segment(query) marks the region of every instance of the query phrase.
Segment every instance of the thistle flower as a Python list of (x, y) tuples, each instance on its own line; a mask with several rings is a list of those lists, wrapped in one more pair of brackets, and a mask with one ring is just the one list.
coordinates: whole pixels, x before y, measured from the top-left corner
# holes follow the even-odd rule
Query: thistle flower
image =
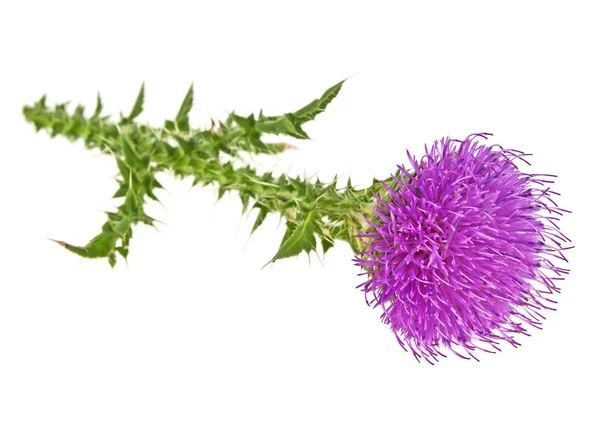
[(412, 172), (400, 165), (391, 185), (383, 183), (384, 191), (374, 194), (376, 201), (367, 229), (357, 235), (363, 242), (364, 250), (358, 253), (355, 263), (364, 269), (367, 280), (359, 286), (364, 292), (368, 304), (383, 308), (382, 321), (390, 326), (401, 346), (411, 351), (418, 360), (422, 357), (431, 364), (447, 350), (465, 359), (471, 358), (478, 349), (487, 352), (500, 351), (499, 342), (504, 341), (518, 347), (515, 335), (527, 334), (527, 327), (540, 328), (544, 309), (554, 310), (551, 296), (560, 291), (556, 284), (569, 270), (553, 265), (552, 259), (566, 260), (562, 252), (569, 241), (557, 227), (558, 216), (567, 211), (559, 208), (552, 197), (558, 195), (549, 188), (553, 176), (524, 173), (517, 168), (517, 161), (528, 163), (523, 152), (503, 148), (497, 145), (486, 146), (479, 141), (491, 134), (472, 134), (463, 141), (446, 138), (435, 142), (419, 161), (408, 153)]
[[(60, 134), (72, 140), (83, 139), (88, 149), (97, 149), (116, 158), (119, 187), (114, 196), (124, 200), (117, 210), (109, 213), (100, 233), (83, 246), (57, 241), (64, 248), (84, 258), (105, 258), (115, 267), (117, 254), (127, 260), (134, 227), (140, 223), (152, 225), (157, 221), (144, 212), (147, 199), (158, 200), (154, 190), (163, 188), (156, 175), (168, 171), (178, 177), (193, 176), (193, 184), (215, 185), (219, 198), (229, 191), (238, 191), (243, 210), (258, 209), (252, 232), (261, 226), (268, 214), (277, 214), (285, 220), (286, 230), (277, 251), (268, 263), (317, 250), (318, 241), (324, 254), (338, 241), (348, 242), (368, 279), (361, 285), (368, 303), (383, 308), (382, 320), (391, 327), (401, 346), (431, 363), (448, 350), (464, 358), (474, 357), (475, 350), (495, 352), (503, 340), (517, 347), (516, 334), (527, 334), (527, 327), (540, 327), (544, 309), (553, 309), (551, 296), (559, 290), (555, 284), (569, 271), (551, 264), (553, 259), (565, 260), (563, 244), (570, 242), (556, 225), (563, 212), (551, 198), (558, 194), (550, 190), (548, 176), (522, 173), (517, 166), (518, 160), (528, 164), (523, 152), (479, 144), (478, 138), (487, 139), (488, 134), (473, 134), (463, 141), (444, 139), (435, 143), (420, 161), (409, 155), (412, 172), (401, 166), (395, 175), (366, 189), (356, 189), (348, 178), (347, 187), (338, 187), (337, 177), (329, 184), (305, 178), (259, 172), (250, 165), (242, 166), (244, 154), (278, 154), (290, 148), (288, 144), (267, 142), (262, 136), (283, 134), (301, 140), (309, 138), (302, 126), (323, 112), (340, 92), (344, 79), (302, 108), (279, 116), (229, 114), (224, 121), (213, 122), (209, 130), (191, 128), (188, 115), (193, 103), (193, 84), (189, 89), (175, 118), (158, 129), (135, 121), (143, 110), (145, 95), (143, 84), (130, 113), (116, 122), (101, 114), (103, 105), (98, 94), (94, 115), (86, 117), (80, 104), (70, 115), (64, 103), (49, 107), (44, 95), (34, 105), (23, 107), (24, 116), (38, 130), (45, 129), (53, 137)], [(373, 214), (361, 219), (374, 203)]]

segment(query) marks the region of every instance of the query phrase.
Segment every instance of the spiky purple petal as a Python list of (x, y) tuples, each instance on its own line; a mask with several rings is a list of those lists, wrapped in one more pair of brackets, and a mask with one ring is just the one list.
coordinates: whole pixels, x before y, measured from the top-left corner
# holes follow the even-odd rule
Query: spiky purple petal
[(480, 144), (489, 134), (474, 134), (462, 141), (446, 138), (436, 142), (419, 161), (408, 153), (412, 171), (400, 166), (393, 187), (384, 184), (385, 192), (376, 196), (377, 203), (370, 218), (368, 230), (357, 235), (367, 248), (354, 259), (368, 279), (360, 285), (370, 305), (383, 308), (382, 320), (389, 325), (403, 348), (411, 350), (417, 359), (423, 358), (430, 363), (447, 350), (465, 358), (474, 357), (476, 350), (499, 352), (501, 340), (519, 346), (514, 336), (527, 333), (529, 327), (539, 328), (544, 318), (542, 310), (553, 309), (551, 295), (560, 291), (556, 284), (569, 271), (552, 264), (552, 259), (566, 260), (562, 252), (570, 241), (558, 230), (557, 221), (563, 212), (552, 198), (558, 194), (549, 189), (552, 176), (525, 174), (517, 168), (517, 160), (528, 164), (523, 152)]

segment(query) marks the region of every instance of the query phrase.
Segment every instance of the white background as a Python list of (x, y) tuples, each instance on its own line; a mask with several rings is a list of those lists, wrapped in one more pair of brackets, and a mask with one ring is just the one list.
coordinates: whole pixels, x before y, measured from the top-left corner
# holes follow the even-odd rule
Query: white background
[[(1, 227), (0, 254), (0, 424), (153, 424), (522, 423), (599, 424), (598, 401), (598, 193), (599, 115), (598, 14), (589, 2), (403, 2), (163, 2), (70, 2), (10, 1), (0, 6)], [(353, 75), (327, 111), (305, 127), (314, 140), (297, 142), (298, 150), (280, 156), (279, 163), (255, 157), (258, 167), (331, 178), (337, 172), (364, 187), (373, 177), (384, 178), (406, 159), (406, 148), (419, 155), (424, 144), (447, 135), (459, 138), (474, 132), (493, 132), (493, 142), (533, 153), (531, 172), (556, 173), (561, 206), (574, 211), (560, 223), (576, 247), (567, 253), (572, 271), (562, 286), (557, 312), (550, 312), (543, 330), (496, 355), (481, 355), (481, 363), (448, 357), (435, 366), (420, 364), (403, 351), (355, 286), (360, 283), (349, 246), (339, 243), (322, 262), (315, 256), (282, 261), (260, 270), (275, 252), (284, 230), (273, 216), (248, 240), (255, 213), (240, 219), (241, 205), (233, 194), (216, 203), (215, 188), (191, 188), (191, 181), (160, 177), (167, 191), (159, 194), (164, 207), (152, 203), (147, 212), (166, 223), (157, 230), (137, 226), (128, 261), (111, 270), (105, 260), (84, 261), (45, 239), (52, 237), (83, 245), (98, 232), (116, 186), (114, 160), (35, 131), (21, 117), (21, 107), (47, 93), (50, 103), (68, 100), (93, 108), (97, 90), (102, 93), (107, 113), (129, 112), (142, 80), (146, 82), (146, 107), (141, 119), (156, 125), (174, 116), (191, 81), (195, 83), (196, 101), (190, 119), (195, 126), (206, 126), (211, 116), (224, 119), (226, 112), (279, 114), (300, 108), (336, 82)]]

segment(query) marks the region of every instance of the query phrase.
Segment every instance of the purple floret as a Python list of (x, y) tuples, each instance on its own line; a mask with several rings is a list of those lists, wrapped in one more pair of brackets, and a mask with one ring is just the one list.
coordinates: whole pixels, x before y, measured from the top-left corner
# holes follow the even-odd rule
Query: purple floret
[(423, 358), (430, 363), (447, 350), (468, 360), (477, 349), (489, 352), (500, 351), (500, 341), (506, 341), (514, 346), (519, 345), (514, 338), (517, 334), (528, 335), (527, 327), (540, 328), (544, 309), (554, 310), (551, 296), (560, 291), (556, 284), (569, 270), (553, 265), (552, 259), (566, 260), (562, 252), (570, 241), (558, 228), (557, 221), (564, 211), (551, 199), (558, 195), (547, 186), (555, 176), (522, 173), (515, 162), (527, 163), (522, 152), (480, 144), (490, 133), (470, 135), (463, 141), (446, 138), (435, 142), (420, 160), (408, 154), (411, 171), (400, 165), (391, 187), (384, 184), (385, 192), (375, 196), (378, 202), (369, 221), (369, 229), (357, 235), (367, 248), (354, 259), (369, 279), (358, 286), (364, 291), (368, 304), (382, 307), (382, 321), (390, 326), (401, 346), (410, 349), (417, 359)]

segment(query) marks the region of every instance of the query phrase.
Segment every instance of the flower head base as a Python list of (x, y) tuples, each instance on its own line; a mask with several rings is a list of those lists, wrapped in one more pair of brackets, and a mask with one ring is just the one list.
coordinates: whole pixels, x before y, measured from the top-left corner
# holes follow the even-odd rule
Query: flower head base
[(464, 141), (445, 139), (435, 142), (420, 161), (408, 154), (412, 172), (400, 165), (391, 185), (383, 184), (385, 191), (375, 195), (377, 202), (367, 230), (358, 234), (366, 248), (354, 259), (368, 279), (360, 285), (370, 305), (382, 306), (382, 321), (390, 325), (401, 346), (410, 349), (417, 359), (423, 358), (431, 364), (447, 350), (468, 360), (478, 350), (489, 352), (500, 351), (499, 343), (504, 340), (517, 347), (514, 335), (527, 333), (528, 325), (540, 329), (543, 309), (553, 309), (550, 296), (559, 290), (556, 284), (568, 270), (553, 265), (552, 258), (565, 260), (563, 244), (570, 242), (557, 227), (558, 218), (564, 211), (551, 198), (558, 194), (549, 189), (549, 176), (522, 173), (515, 164), (519, 160), (528, 164), (522, 152), (481, 144), (478, 139), (490, 136), (484, 133), (469, 136)]

